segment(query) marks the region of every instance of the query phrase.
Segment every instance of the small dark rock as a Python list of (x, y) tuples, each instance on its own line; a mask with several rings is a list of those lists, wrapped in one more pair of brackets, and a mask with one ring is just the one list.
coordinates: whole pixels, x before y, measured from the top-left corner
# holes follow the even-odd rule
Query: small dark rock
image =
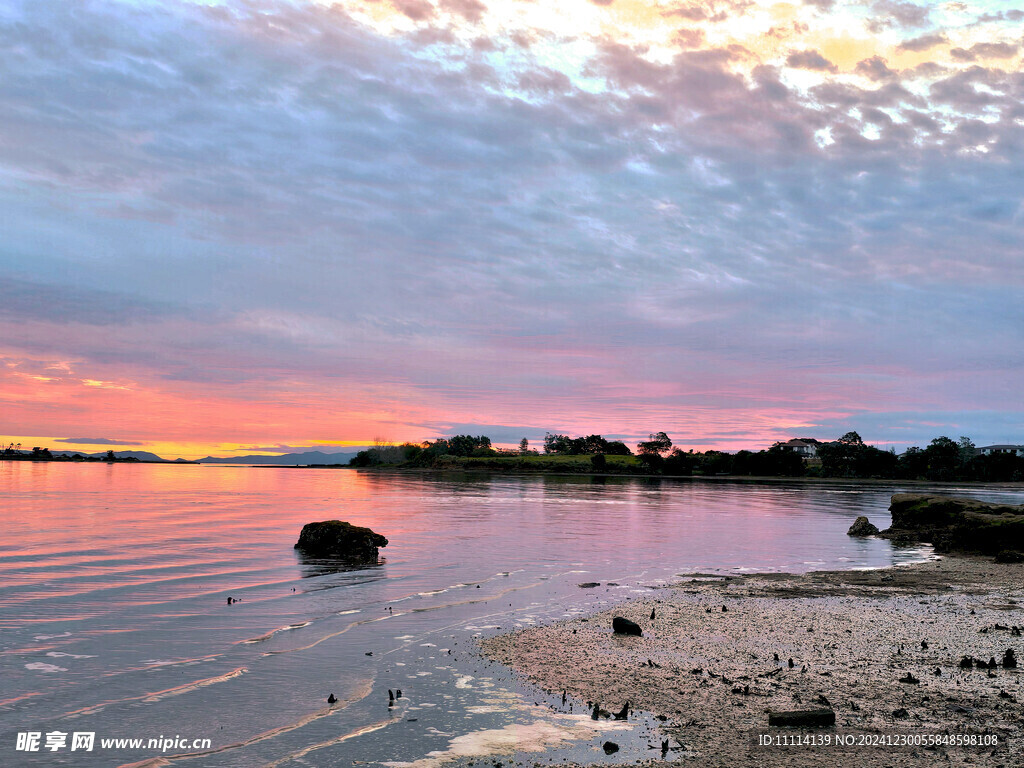
[(612, 625), (613, 631), (617, 634), (621, 634), (637, 636), (642, 636), (642, 631), (639, 625), (623, 617), (615, 616), (612, 621)]
[(610, 755), (615, 753), (619, 750), (619, 746), (615, 742), (607, 741), (603, 744), (603, 749), (606, 755)]
[(578, 584), (578, 587), (585, 589), (594, 588), (600, 586), (600, 582), (587, 582)]
[(1015, 668), (1018, 666), (1016, 657), (1013, 649), (1007, 649), (1003, 658), (1003, 667), (1008, 669)]
[(835, 712), (830, 709), (815, 709), (811, 710), (769, 711), (769, 726), (778, 727), (825, 727), (835, 725)]
[(958, 666), (962, 669), (971, 669), (974, 665), (974, 659), (969, 656), (963, 656)]
[(859, 516), (848, 530), (848, 535), (858, 537), (871, 536), (879, 533), (879, 529), (870, 522), (866, 516)]
[(337, 702), (338, 700), (332, 692), (327, 699), (328, 704), (333, 704)]

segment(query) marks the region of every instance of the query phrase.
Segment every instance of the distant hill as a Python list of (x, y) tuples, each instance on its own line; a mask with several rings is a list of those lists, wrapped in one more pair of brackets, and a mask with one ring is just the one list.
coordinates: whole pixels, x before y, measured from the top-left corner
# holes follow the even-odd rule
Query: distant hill
[(264, 465), (284, 465), (295, 466), (315, 464), (348, 464), (349, 460), (356, 455), (356, 451), (340, 453), (326, 453), (319, 451), (298, 453), (291, 453), (274, 456), (258, 455), (248, 455), (233, 457), (214, 457), (210, 456), (197, 460), (202, 464)]
[[(114, 451), (115, 457), (120, 459), (133, 458), (140, 461), (169, 462), (169, 460), (163, 458), (153, 453), (144, 451)], [(55, 456), (59, 455), (72, 456), (76, 454), (87, 456), (102, 458), (106, 457), (108, 451), (104, 451), (93, 453), (85, 453), (78, 451), (50, 451)]]

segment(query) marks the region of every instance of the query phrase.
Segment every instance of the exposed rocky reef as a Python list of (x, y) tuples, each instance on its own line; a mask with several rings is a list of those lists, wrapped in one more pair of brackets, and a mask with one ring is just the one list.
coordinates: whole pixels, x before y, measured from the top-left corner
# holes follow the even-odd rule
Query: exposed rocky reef
[(905, 493), (892, 495), (891, 504), (892, 526), (878, 535), (898, 543), (926, 542), (932, 544), (938, 552), (970, 552), (994, 555), (1006, 552), (1024, 552), (1024, 505), (1019, 506), (987, 502), (969, 498)]
[(388, 539), (366, 527), (355, 526), (347, 522), (338, 520), (329, 520), (309, 523), (304, 526), (295, 547), (307, 554), (321, 556), (331, 556), (363, 561), (376, 561), (380, 548), (388, 545)]

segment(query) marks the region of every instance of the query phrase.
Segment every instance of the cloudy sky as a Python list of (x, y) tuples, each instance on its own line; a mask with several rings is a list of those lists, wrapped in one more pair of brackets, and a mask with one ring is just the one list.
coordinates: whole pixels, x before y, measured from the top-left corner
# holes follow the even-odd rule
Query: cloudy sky
[(329, 4), (310, 0), (0, 0), (0, 429), (9, 441), (96, 450), (119, 445), (186, 457), (278, 446), (338, 448), (374, 439), (416, 440), (469, 430), (508, 443), (554, 431), (635, 438), (663, 429), (683, 447), (759, 448), (789, 436), (835, 437), (852, 428), (877, 444), (923, 444), (939, 434), (970, 435), (977, 443), (1024, 442), (1024, 206), (1024, 13), (1012, 1), (912, 2), (901, 0), (357, 0)]

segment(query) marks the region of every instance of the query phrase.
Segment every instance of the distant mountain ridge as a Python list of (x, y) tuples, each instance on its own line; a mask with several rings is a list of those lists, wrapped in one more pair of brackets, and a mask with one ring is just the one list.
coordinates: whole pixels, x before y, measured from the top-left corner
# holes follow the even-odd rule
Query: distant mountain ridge
[(349, 460), (355, 456), (358, 451), (333, 453), (325, 453), (320, 450), (300, 453), (289, 453), (275, 456), (259, 455), (248, 455), (233, 457), (218, 457), (208, 456), (198, 460), (199, 464), (270, 465), (280, 465), (297, 466), (315, 464), (348, 464)]
[[(185, 461), (180, 459), (174, 460), (165, 459), (153, 453), (145, 451), (115, 451), (114, 454), (117, 459), (133, 458), (142, 461), (164, 462), (173, 463), (176, 461)], [(54, 456), (64, 455), (69, 456), (79, 455), (83, 456), (103, 458), (107, 456), (107, 451), (103, 451), (92, 453), (85, 453), (80, 451), (54, 450), (50, 452)]]

